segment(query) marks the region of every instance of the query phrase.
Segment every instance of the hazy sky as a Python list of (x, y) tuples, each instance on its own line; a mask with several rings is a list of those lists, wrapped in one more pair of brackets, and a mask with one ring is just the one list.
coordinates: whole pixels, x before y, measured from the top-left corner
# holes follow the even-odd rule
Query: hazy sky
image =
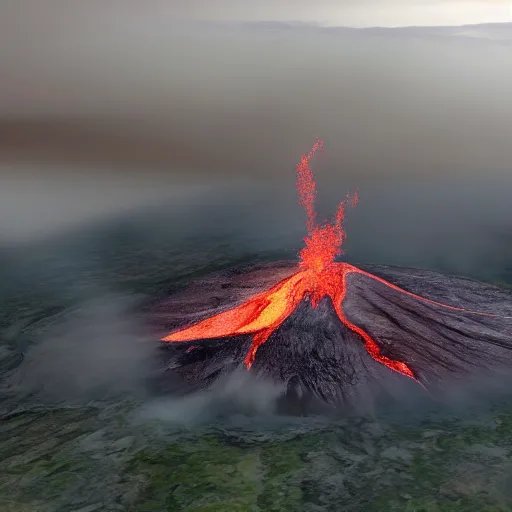
[(25, 23), (37, 25), (52, 23), (87, 23), (90, 18), (101, 14), (105, 22), (115, 19), (119, 22), (128, 23), (135, 18), (162, 22), (180, 19), (269, 21), (268, 20), (313, 22), (339, 26), (364, 27), (370, 26), (457, 25), (472, 23), (505, 22), (511, 20), (512, 12), (510, 0), (349, 0), (209, 0), (150, 0), (143, 2), (132, 0), (112, 0), (108, 2), (97, 0), (78, 0), (71, 2), (63, 0), (3, 0), (0, 12), (6, 13), (1, 18), (8, 19), (6, 27), (21, 20)]
[[(280, 185), (293, 194), (294, 164), (319, 136), (325, 140), (326, 151), (319, 180), (337, 196), (374, 179), (393, 187), (392, 179), (440, 178), (448, 174), (467, 180), (488, 176), (490, 181), (509, 176), (512, 168), (512, 101), (512, 25), (447, 29), (437, 28), (381, 31), (315, 30), (300, 26), (268, 28), (264, 25), (186, 25), (183, 20), (238, 21), (304, 21), (356, 27), (477, 23), (509, 21), (509, 2), (494, 1), (480, 2), (381, 0), (308, 1), (262, 0), (183, 1), (85, 0), (0, 0), (0, 239), (30, 236), (148, 203), (174, 198), (194, 170), (208, 177), (203, 183), (215, 185), (227, 176), (271, 182), (276, 191)], [(54, 178), (56, 173), (66, 173), (66, 179)]]

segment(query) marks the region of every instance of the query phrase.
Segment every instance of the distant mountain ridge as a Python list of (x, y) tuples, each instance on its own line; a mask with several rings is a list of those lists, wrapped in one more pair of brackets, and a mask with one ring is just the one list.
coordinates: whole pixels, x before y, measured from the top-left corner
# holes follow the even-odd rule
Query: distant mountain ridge
[(388, 35), (393, 36), (402, 35), (406, 36), (459, 37), (486, 39), (496, 41), (512, 41), (512, 22), (476, 24), (472, 24), (457, 26), (417, 26), (395, 27), (352, 27), (324, 25), (319, 23), (289, 22), (278, 21), (216, 22), (197, 21), (185, 24), (199, 26), (206, 29), (245, 29), (276, 31), (303, 30), (335, 34), (354, 35), (372, 33), (376, 35)]

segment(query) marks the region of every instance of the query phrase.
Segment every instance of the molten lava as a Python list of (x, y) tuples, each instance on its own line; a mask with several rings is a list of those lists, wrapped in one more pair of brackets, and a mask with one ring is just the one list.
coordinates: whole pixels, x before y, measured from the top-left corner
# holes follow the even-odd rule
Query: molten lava
[[(346, 327), (360, 336), (367, 351), (373, 359), (394, 371), (416, 380), (414, 372), (406, 363), (392, 359), (383, 354), (380, 347), (365, 330), (349, 321), (343, 310), (343, 304), (347, 291), (347, 275), (354, 273), (362, 274), (386, 286), (423, 302), (434, 306), (467, 313), (493, 317), (497, 315), (472, 311), (443, 304), (411, 293), (387, 281), (349, 264), (334, 261), (336, 257), (342, 254), (341, 246), (345, 237), (343, 225), (346, 201), (340, 203), (333, 221), (317, 225), (314, 205), (316, 197), (316, 186), (311, 169), (310, 163), (316, 152), (324, 146), (319, 139), (308, 154), (303, 155), (297, 166), (297, 186), (300, 197), (300, 203), (305, 209), (307, 216), (307, 235), (304, 239), (306, 245), (300, 252), (300, 263), (296, 273), (273, 286), (270, 290), (256, 295), (238, 307), (213, 316), (188, 327), (176, 331), (163, 338), (163, 342), (185, 342), (194, 340), (219, 338), (237, 335), (253, 334), (253, 341), (244, 361), (248, 371), (253, 365), (258, 348), (269, 339), (273, 332), (281, 326), (302, 300), (309, 299), (314, 309), (324, 297), (330, 298), (339, 319)], [(347, 199), (354, 207), (358, 201), (357, 193), (351, 198), (347, 195)]]

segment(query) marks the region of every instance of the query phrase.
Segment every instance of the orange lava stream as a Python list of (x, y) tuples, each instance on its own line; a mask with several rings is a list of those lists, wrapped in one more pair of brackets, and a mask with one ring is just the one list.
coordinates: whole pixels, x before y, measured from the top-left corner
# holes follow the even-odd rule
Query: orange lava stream
[[(253, 334), (253, 341), (244, 361), (248, 370), (253, 365), (258, 348), (267, 341), (274, 331), (278, 329), (304, 298), (308, 298), (315, 309), (322, 298), (329, 297), (341, 322), (349, 329), (361, 337), (367, 351), (373, 359), (394, 371), (416, 380), (413, 370), (404, 362), (395, 360), (383, 355), (379, 346), (366, 331), (348, 320), (343, 310), (343, 304), (347, 291), (347, 282), (346, 278), (349, 273), (360, 273), (394, 290), (431, 305), (461, 312), (487, 316), (497, 316), (491, 314), (471, 311), (437, 302), (411, 293), (385, 280), (346, 263), (338, 263), (333, 260), (342, 253), (341, 246), (346, 236), (342, 225), (345, 211), (345, 202), (340, 202), (333, 223), (315, 224), (316, 213), (314, 207), (316, 196), (316, 186), (310, 166), (310, 161), (323, 146), (319, 139), (308, 154), (302, 156), (297, 168), (298, 177), (297, 186), (300, 196), (300, 204), (304, 206), (307, 214), (307, 235), (304, 240), (306, 245), (300, 252), (300, 263), (298, 272), (278, 283), (269, 290), (256, 295), (238, 307), (218, 314), (185, 328), (175, 331), (161, 340), (165, 342), (184, 342), (203, 339), (219, 338), (237, 335)], [(357, 203), (358, 196), (346, 197), (354, 207)]]

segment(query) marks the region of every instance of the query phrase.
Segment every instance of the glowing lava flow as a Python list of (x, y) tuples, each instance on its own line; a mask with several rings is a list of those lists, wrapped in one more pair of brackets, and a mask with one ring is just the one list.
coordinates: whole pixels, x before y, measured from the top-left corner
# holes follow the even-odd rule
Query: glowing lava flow
[[(381, 353), (381, 349), (366, 331), (348, 320), (343, 310), (343, 303), (347, 290), (347, 275), (351, 273), (359, 273), (377, 281), (388, 287), (428, 304), (456, 311), (492, 317), (496, 315), (471, 311), (447, 305), (421, 297), (405, 290), (387, 281), (346, 263), (338, 263), (333, 260), (342, 253), (341, 246), (345, 236), (342, 224), (344, 217), (345, 201), (340, 203), (333, 222), (317, 225), (314, 205), (316, 197), (316, 186), (310, 166), (310, 161), (323, 144), (319, 139), (309, 153), (302, 156), (297, 168), (298, 177), (297, 184), (300, 200), (307, 213), (307, 235), (304, 240), (305, 246), (300, 253), (300, 264), (297, 272), (291, 276), (278, 283), (269, 290), (255, 296), (239, 306), (201, 321), (189, 327), (178, 330), (163, 338), (163, 342), (182, 342), (247, 334), (253, 334), (253, 341), (244, 361), (248, 370), (252, 367), (258, 349), (286, 319), (304, 298), (308, 298), (315, 309), (322, 298), (329, 297), (341, 322), (349, 329), (361, 336), (367, 351), (373, 359), (395, 371), (408, 377), (416, 379), (414, 372), (406, 363), (389, 358)], [(358, 199), (356, 194), (353, 198), (347, 197), (355, 206)]]

